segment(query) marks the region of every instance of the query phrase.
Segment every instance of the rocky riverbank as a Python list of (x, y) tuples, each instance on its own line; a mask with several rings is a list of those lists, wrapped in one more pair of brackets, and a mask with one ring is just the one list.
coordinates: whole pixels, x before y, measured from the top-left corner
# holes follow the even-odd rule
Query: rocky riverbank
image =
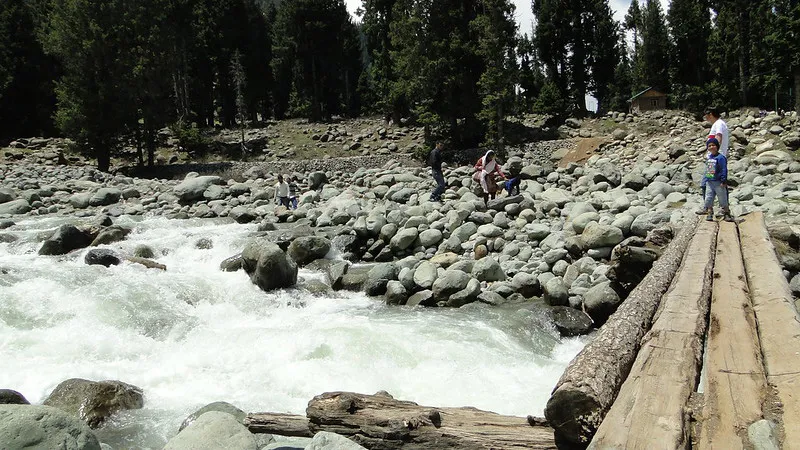
[[(42, 238), (41, 257), (100, 246), (85, 253), (86, 263), (103, 265), (137, 263), (160, 269), (157, 256), (144, 247), (127, 256), (113, 246), (131, 231), (113, 223), (121, 215), (162, 216), (175, 219), (227, 217), (239, 223), (259, 223), (250, 243), (221, 264), (221, 270), (245, 270), (262, 290), (294, 287), (325, 296), (338, 289), (358, 290), (394, 306), (459, 307), (472, 302), (518, 305), (546, 312), (562, 335), (584, 334), (602, 325), (646, 272), (685, 218), (701, 206), (698, 187), (707, 125), (679, 112), (660, 112), (640, 117), (617, 113), (589, 121), (570, 120), (560, 131), (569, 139), (531, 144), (510, 151), (504, 170), (521, 175), (521, 195), (504, 195), (484, 205), (469, 166), (451, 166), (444, 169), (448, 188), (441, 203), (428, 201), (433, 184), (427, 168), (408, 164), (408, 158), (385, 156), (386, 160), (332, 159), (280, 169), (283, 173), (295, 171), (302, 181), (299, 207), (291, 211), (274, 205), (274, 165), (237, 166), (237, 175), (190, 173), (180, 180), (139, 178), (102, 173), (82, 165), (67, 165), (61, 158), (0, 164), (0, 244), (14, 245), (14, 232), (2, 232), (24, 217), (54, 215), (93, 219), (89, 225), (61, 227), (53, 236)], [(800, 120), (796, 113), (783, 117), (774, 114), (763, 117), (744, 112), (726, 119), (732, 131), (730, 173), (732, 212), (738, 217), (756, 209), (764, 210), (794, 294), (800, 293), (800, 190), (800, 163), (795, 158), (800, 142)], [(298, 266), (324, 272), (326, 283), (298, 277)], [(589, 148), (588, 154), (572, 151)]]

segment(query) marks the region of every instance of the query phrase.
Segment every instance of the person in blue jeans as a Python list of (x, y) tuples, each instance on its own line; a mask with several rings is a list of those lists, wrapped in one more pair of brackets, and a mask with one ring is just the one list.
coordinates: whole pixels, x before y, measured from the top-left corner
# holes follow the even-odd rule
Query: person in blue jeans
[(432, 175), (437, 185), (430, 197), (430, 201), (434, 201), (438, 202), (442, 201), (441, 197), (446, 189), (446, 184), (442, 170), (442, 153), (444, 146), (442, 142), (437, 142), (435, 147), (431, 152), (428, 158), (428, 163), (430, 166), (432, 171)]
[(705, 171), (703, 180), (705, 187), (705, 208), (707, 215), (706, 220), (710, 221), (714, 221), (713, 206), (715, 197), (717, 197), (723, 214), (723, 220), (731, 222), (734, 220), (730, 213), (728, 201), (727, 178), (728, 173), (727, 164), (727, 159), (719, 152), (720, 144), (716, 138), (709, 138), (706, 143), (708, 151), (705, 167)]

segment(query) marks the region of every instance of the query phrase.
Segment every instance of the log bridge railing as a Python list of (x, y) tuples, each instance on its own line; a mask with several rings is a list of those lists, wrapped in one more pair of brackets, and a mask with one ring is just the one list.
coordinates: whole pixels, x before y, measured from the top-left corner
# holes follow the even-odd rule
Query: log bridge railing
[(322, 430), (343, 435), (369, 449), (638, 449), (800, 449), (800, 321), (761, 213), (745, 216), (740, 223), (688, 221), (650, 271), (581, 353), (571, 362), (556, 386), (545, 410), (547, 419), (504, 416), (472, 408), (434, 408), (394, 399), (388, 394), (367, 395), (344, 392), (325, 393), (310, 400), (305, 416), (269, 413), (249, 414), (245, 423), (252, 432), (309, 437)]

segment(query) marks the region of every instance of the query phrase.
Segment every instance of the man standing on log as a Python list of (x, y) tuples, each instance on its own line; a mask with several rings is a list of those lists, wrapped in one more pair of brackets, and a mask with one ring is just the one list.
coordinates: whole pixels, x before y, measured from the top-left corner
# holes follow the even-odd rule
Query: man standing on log
[(430, 153), (428, 157), (428, 163), (430, 166), (432, 171), (432, 175), (437, 185), (430, 197), (430, 201), (438, 202), (442, 201), (441, 197), (446, 189), (446, 184), (443, 176), (442, 167), (442, 157), (441, 153), (444, 147), (442, 142), (437, 142), (434, 149)]

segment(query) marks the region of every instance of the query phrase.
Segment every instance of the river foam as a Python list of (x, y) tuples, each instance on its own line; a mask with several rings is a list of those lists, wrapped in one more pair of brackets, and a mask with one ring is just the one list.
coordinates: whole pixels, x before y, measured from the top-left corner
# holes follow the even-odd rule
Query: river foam
[[(114, 448), (161, 448), (188, 414), (207, 403), (224, 399), (247, 411), (267, 411), (303, 414), (308, 401), (321, 392), (342, 390), (369, 393), (385, 390), (397, 398), (432, 406), (472, 406), (509, 415), (541, 415), (550, 392), (568, 362), (583, 347), (586, 338), (562, 339), (533, 313), (476, 304), (457, 309), (391, 307), (358, 293), (339, 293), (334, 297), (314, 297), (295, 289), (264, 294), (242, 272), (228, 273), (219, 270), (219, 262), (241, 250), (255, 227), (211, 221), (151, 218), (135, 222), (122, 218), (118, 223), (135, 227), (127, 240), (109, 247), (131, 254), (137, 245), (147, 244), (156, 251), (158, 261), (168, 266), (166, 272), (126, 263), (108, 268), (83, 264), (85, 250), (63, 257), (42, 257), (35, 255), (43, 235), (51, 233), (64, 219), (35, 219), (22, 221), (7, 231), (20, 238), (16, 243), (0, 243), (0, 351), (6, 368), (0, 372), (0, 387), (19, 390), (33, 403), (40, 403), (58, 383), (68, 378), (114, 379), (137, 385), (145, 391), (145, 408), (117, 415), (97, 436)], [(213, 241), (212, 249), (198, 249), (195, 244), (203, 237)], [(315, 277), (313, 272), (301, 271), (300, 277)]]

